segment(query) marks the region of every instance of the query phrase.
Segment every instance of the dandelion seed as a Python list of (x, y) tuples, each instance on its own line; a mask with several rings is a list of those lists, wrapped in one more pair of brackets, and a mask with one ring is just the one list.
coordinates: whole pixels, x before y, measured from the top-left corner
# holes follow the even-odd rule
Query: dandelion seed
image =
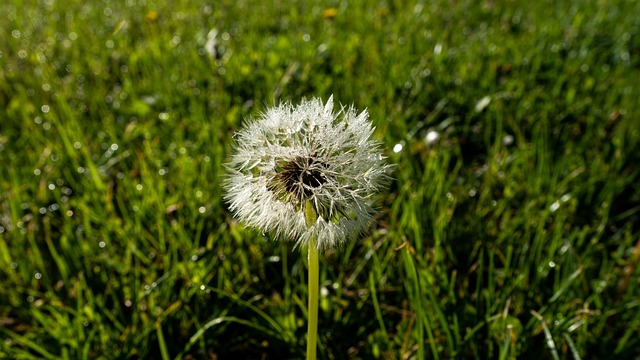
[[(228, 171), (224, 184), (226, 191), (225, 198), (235, 216), (245, 224), (273, 234), (278, 238), (296, 241), (297, 246), (307, 245), (310, 239), (317, 239), (317, 249), (323, 250), (339, 246), (363, 233), (370, 225), (375, 211), (371, 203), (374, 195), (386, 187), (389, 179), (386, 174), (390, 168), (380, 154), (380, 143), (370, 138), (374, 130), (365, 111), (358, 114), (353, 107), (343, 108), (337, 113), (333, 111), (333, 96), (324, 104), (318, 99), (307, 100), (295, 107), (287, 103), (269, 109), (257, 119), (251, 120), (235, 136), (235, 151), (226, 166)], [(308, 225), (305, 216), (305, 207), (307, 203), (311, 204), (317, 216), (315, 223)]]

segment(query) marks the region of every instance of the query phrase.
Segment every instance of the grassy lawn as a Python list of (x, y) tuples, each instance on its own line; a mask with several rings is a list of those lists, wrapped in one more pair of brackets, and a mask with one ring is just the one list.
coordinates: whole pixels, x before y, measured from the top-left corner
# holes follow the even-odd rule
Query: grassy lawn
[(264, 1), (97, 1), (8, 0), (0, 3), (0, 186), (0, 357), (27, 359), (303, 359), (306, 346), (306, 253), (236, 222), (228, 211), (220, 188), (234, 133), (246, 119), (277, 103), (316, 96), (368, 111), (389, 162), (395, 164), (391, 188), (379, 197), (377, 223), (366, 237), (320, 255), (319, 357), (323, 359), (628, 359), (640, 357), (640, 15), (640, 1), (599, 1), (288, 1), (274, 5)]

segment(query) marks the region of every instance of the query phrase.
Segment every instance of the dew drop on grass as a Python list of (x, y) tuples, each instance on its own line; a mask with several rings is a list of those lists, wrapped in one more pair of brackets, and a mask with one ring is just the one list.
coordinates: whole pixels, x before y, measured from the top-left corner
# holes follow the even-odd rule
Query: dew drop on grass
[(200, 290), (204, 291), (206, 288), (204, 284), (200, 286)]
[(439, 43), (437, 43), (434, 47), (434, 48), (433, 52), (436, 56), (441, 54), (442, 50), (442, 45)]
[(202, 214), (206, 212), (206, 208), (204, 206), (200, 206), (202, 207), (199, 207), (198, 211)]
[(403, 150), (403, 145), (399, 143), (398, 143), (394, 146), (393, 151), (394, 153), (398, 153)]
[(278, 262), (280, 261), (280, 257), (278, 256), (270, 256), (269, 258), (268, 256), (268, 261), (273, 263)]
[(41, 207), (39, 210), (39, 213), (43, 215), (46, 214), (47, 210), (45, 207)]
[(34, 278), (38, 280), (40, 280), (42, 278), (42, 274), (38, 272), (37, 272), (34, 274)]
[(556, 201), (550, 205), (549, 210), (552, 212), (554, 212), (559, 209), (560, 205), (560, 202), (558, 201)]
[(428, 132), (425, 137), (425, 142), (430, 145), (431, 144), (435, 143), (438, 140), (440, 136), (438, 132), (433, 130), (432, 130)]
[(502, 140), (503, 144), (508, 146), (513, 144), (514, 140), (514, 137), (511, 135), (505, 135)]
[(39, 176), (41, 174), (41, 170), (39, 169), (34, 169), (34, 175)]
[(56, 187), (56, 185), (52, 183), (48, 184), (48, 189), (50, 190), (54, 190)]
[(480, 112), (481, 112), (489, 105), (491, 101), (491, 97), (487, 95), (479, 100), (476, 104), (475, 107), (475, 111), (479, 113)]
[(106, 246), (106, 242), (104, 241), (100, 241), (98, 245), (99, 245), (100, 248), (105, 248)]

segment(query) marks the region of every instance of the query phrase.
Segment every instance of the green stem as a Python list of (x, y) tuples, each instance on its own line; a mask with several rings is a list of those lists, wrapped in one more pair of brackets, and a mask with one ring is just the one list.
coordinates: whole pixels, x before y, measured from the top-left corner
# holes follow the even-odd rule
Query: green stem
[[(314, 237), (309, 240), (308, 247), (308, 325), (307, 348), (307, 360), (316, 360), (317, 336), (318, 313), (319, 273), (319, 254), (317, 246), (317, 239)], [(317, 215), (311, 203), (307, 201), (305, 210), (305, 214), (308, 228), (313, 226), (317, 219)]]

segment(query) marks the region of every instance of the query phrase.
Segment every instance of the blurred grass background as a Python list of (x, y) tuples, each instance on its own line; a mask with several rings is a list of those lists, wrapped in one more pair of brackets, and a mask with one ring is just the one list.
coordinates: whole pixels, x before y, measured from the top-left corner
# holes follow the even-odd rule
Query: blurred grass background
[(249, 117), (277, 102), (319, 96), (368, 110), (395, 168), (393, 187), (381, 197), (378, 225), (367, 237), (321, 257), (320, 359), (523, 359), (640, 358), (640, 116), (638, 108), (640, 69), (640, 3), (632, 1), (284, 1), (178, 1), (157, 4), (147, 1), (7, 1), (0, 4), (0, 223), (0, 356), (9, 358), (204, 359), (291, 359), (304, 357), (306, 326), (306, 255), (234, 221), (221, 200), (220, 178), (234, 131)]

